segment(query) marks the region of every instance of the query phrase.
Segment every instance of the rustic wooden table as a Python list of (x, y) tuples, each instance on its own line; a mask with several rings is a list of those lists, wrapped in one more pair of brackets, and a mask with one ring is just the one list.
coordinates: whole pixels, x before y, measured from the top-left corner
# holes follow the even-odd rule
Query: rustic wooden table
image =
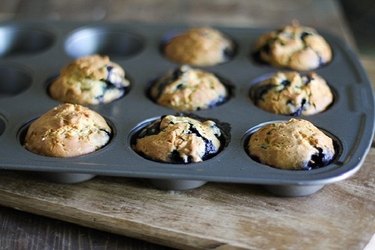
[[(0, 224), (0, 249), (164, 249), (162, 245), (180, 248), (224, 249), (235, 248), (264, 249), (364, 249), (375, 232), (375, 170), (375, 149), (372, 147), (361, 170), (349, 179), (326, 187), (312, 196), (297, 198), (281, 198), (272, 196), (255, 186), (249, 185), (217, 184), (210, 183), (198, 189), (184, 192), (168, 192), (156, 190), (141, 181), (125, 178), (98, 177), (80, 184), (70, 185), (50, 183), (28, 174), (5, 171), (0, 171)], [(297, 18), (301, 23), (329, 31), (341, 37), (354, 47), (354, 41), (336, 1), (316, 0), (295, 1), (291, 0), (247, 1), (243, 0), (221, 1), (146, 0), (140, 1), (105, 0), (55, 1), (2, 0), (0, 4), (0, 19), (89, 20), (119, 21), (168, 22), (179, 23), (255, 27), (277, 27)], [(375, 75), (374, 59), (366, 57), (363, 61), (374, 83)]]

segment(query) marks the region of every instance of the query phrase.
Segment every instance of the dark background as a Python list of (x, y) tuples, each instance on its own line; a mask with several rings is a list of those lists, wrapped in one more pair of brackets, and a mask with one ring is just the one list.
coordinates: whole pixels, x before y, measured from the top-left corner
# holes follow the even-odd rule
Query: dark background
[(375, 54), (375, 1), (371, 0), (340, 0), (346, 18), (356, 40), (359, 50), (361, 54), (368, 54), (374, 56)]

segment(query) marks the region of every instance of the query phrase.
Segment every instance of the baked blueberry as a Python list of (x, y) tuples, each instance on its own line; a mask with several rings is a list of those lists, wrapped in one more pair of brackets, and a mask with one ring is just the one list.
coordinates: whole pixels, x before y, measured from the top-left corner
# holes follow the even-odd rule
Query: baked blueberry
[(331, 163), (335, 156), (335, 152), (333, 139), (328, 136), (310, 122), (305, 120), (291, 118), (289, 121), (269, 124), (261, 128), (252, 134), (246, 146), (249, 155), (255, 160), (261, 163), (277, 168), (291, 170), (308, 170), (323, 167)]
[(202, 70), (192, 68), (186, 65), (169, 72), (164, 76), (154, 81), (149, 90), (149, 95), (154, 101), (160, 105), (171, 108), (178, 111), (193, 111), (211, 108), (219, 105), (226, 101), (229, 95), (226, 87), (220, 80), (220, 79), (213, 74)]
[(143, 156), (152, 160), (171, 163), (183, 163), (200, 162), (208, 159), (218, 154), (222, 147), (224, 146), (221, 140), (222, 134), (221, 130), (214, 121), (210, 120), (201, 121), (187, 116), (178, 116), (168, 115), (160, 118), (141, 130), (134, 141), (133, 149)]
[(310, 72), (305, 74), (301, 74), (297, 72), (278, 72), (254, 86), (250, 90), (250, 97), (257, 106), (267, 111), (277, 114), (296, 116), (305, 115), (312, 115), (326, 110), (333, 103), (333, 95), (325, 80), (314, 72)]
[(332, 51), (329, 45), (326, 41), (315, 29), (305, 26), (301, 26), (296, 22), (294, 22), (290, 25), (288, 25), (281, 29), (264, 34), (257, 41), (255, 47), (255, 53), (254, 53), (258, 60), (272, 65), (278, 67), (285, 67), (296, 70), (312, 70), (330, 62), (332, 59)]

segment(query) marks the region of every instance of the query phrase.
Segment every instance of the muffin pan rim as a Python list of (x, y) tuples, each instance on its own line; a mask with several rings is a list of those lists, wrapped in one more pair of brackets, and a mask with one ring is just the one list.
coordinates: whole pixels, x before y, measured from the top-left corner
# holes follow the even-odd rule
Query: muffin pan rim
[[(26, 35), (30, 35), (38, 34), (39, 37), (43, 37), (45, 40), (45, 45), (42, 47), (33, 49), (37, 51), (28, 51), (29, 49), (22, 48), (21, 52), (15, 53), (10, 45), (10, 52), (5, 53), (5, 57), (22, 57), (22, 56), (31, 57), (44, 52), (48, 50), (55, 45), (56, 41), (57, 41), (55, 32), (52, 31), (50, 24), (42, 23), (38, 24), (42, 26), (37, 26), (32, 21), (31, 23), (25, 22), (15, 22), (7, 21), (0, 24), (0, 34), (7, 32), (16, 34), (15, 38), (18, 43), (19, 36)], [(4, 57), (1, 55), (0, 57)], [(14, 45), (14, 40), (13, 43)]]
[[(331, 174), (311, 171), (305, 175), (310, 178), (294, 178), (287, 179), (285, 174), (280, 175), (276, 174), (270, 175), (268, 179), (259, 176), (257, 180), (237, 177), (230, 180), (224, 176), (227, 172), (221, 177), (216, 179), (211, 176), (205, 176), (194, 173), (189, 175), (183, 172), (171, 175), (156, 173), (150, 173), (149, 176), (142, 176), (132, 173), (122, 173), (115, 168), (110, 174), (104, 169), (99, 170), (94, 168), (90, 168), (84, 169), (83, 165), (88, 164), (93, 164), (93, 162), (82, 162), (63, 159), (58, 167), (53, 169), (49, 164), (54, 161), (39, 161), (33, 156), (26, 156), (27, 163), (35, 166), (27, 167), (25, 162), (15, 162), (9, 159), (4, 160), (4, 155), (0, 155), (0, 159), (4, 162), (0, 167), (4, 169), (30, 170), (39, 171), (86, 173), (134, 177), (149, 178), (205, 179), (209, 181), (232, 182), (267, 184), (283, 184), (310, 185), (331, 183), (348, 177), (358, 170), (369, 148), (370, 139), (367, 143), (355, 144), (362, 149), (353, 152), (352, 157), (360, 155), (359, 161), (353, 161), (340, 167), (332, 166), (326, 170)], [(156, 38), (160, 38), (164, 34), (163, 30), (167, 30), (173, 27), (179, 27), (180, 30), (188, 27), (188, 25), (157, 25), (133, 23), (99, 23), (69, 22), (55, 22), (42, 27), (50, 27), (55, 33), (56, 42), (48, 50), (36, 55), (28, 55), (25, 64), (41, 57), (46, 57), (52, 51), (62, 56), (60, 68), (67, 62), (71, 61), (71, 56), (64, 52), (58, 51), (63, 48), (64, 40), (68, 37), (69, 31), (73, 31), (80, 27), (93, 26), (98, 25), (102, 27), (109, 26), (120, 26), (124, 25), (132, 30), (136, 27), (140, 28), (141, 33), (152, 28), (155, 29), (153, 34), (144, 34), (145, 40), (145, 49), (131, 58), (112, 59), (127, 70), (126, 66), (131, 65), (143, 60), (150, 55), (151, 47), (159, 54)], [(215, 113), (214, 119), (218, 117), (217, 113), (223, 111), (228, 111), (228, 104), (233, 106), (242, 102), (231, 99), (243, 98), (241, 89), (250, 87), (250, 80), (254, 78), (249, 76), (245, 82), (242, 78), (241, 83), (235, 83), (227, 74), (232, 70), (226, 68), (232, 68), (241, 63), (247, 63), (249, 70), (260, 70), (258, 76), (262, 75), (266, 72), (273, 72), (281, 70), (270, 66), (257, 66), (247, 57), (250, 50), (250, 46), (255, 39), (254, 34), (260, 34), (273, 29), (238, 28), (222, 27), (218, 25), (211, 26), (217, 28), (227, 34), (237, 42), (238, 48), (235, 57), (228, 62), (214, 66), (208, 67), (196, 67), (212, 72), (217, 73), (224, 68), (225, 74), (220, 74), (235, 85), (234, 96), (222, 105), (220, 111), (215, 108), (208, 110), (195, 112), (198, 115), (204, 117), (210, 116), (210, 113)], [(4, 132), (0, 137), (0, 144), (11, 142), (20, 127), (14, 127), (21, 122), (21, 116), (25, 116), (25, 120), (29, 119), (33, 114), (41, 114), (59, 103), (53, 100), (48, 100), (43, 107), (36, 105), (31, 105), (35, 108), (32, 115), (23, 110), (18, 116), (8, 110), (3, 108), (3, 104), (7, 103), (8, 105), (15, 104), (22, 98), (29, 97), (39, 89), (38, 85), (46, 83), (34, 82), (32, 86), (26, 92), (14, 97), (12, 101), (0, 99), (0, 113), (4, 115), (7, 125)], [(352, 77), (365, 84), (359, 84), (359, 88), (368, 90), (369, 81), (354, 54), (341, 40), (328, 33), (320, 32), (328, 41), (333, 49), (339, 48), (341, 51), (335, 52), (332, 62), (315, 71), (323, 77), (333, 68), (337, 68), (338, 61), (341, 56), (346, 58), (351, 64), (352, 69), (358, 76)], [(356, 116), (365, 115), (365, 121), (360, 121), (364, 124), (357, 126), (366, 128), (366, 135), (372, 138), (374, 132), (374, 128), (369, 128), (370, 120), (374, 120), (374, 112), (373, 101), (363, 89), (357, 92), (365, 92), (367, 100), (364, 101), (373, 105), (366, 110), (360, 111), (354, 107), (352, 111)], [(129, 151), (125, 135), (129, 133), (137, 119), (133, 119), (126, 122), (126, 125), (122, 128), (116, 128), (118, 132), (117, 136), (121, 136), (125, 138), (114, 138), (116, 144), (111, 147), (124, 147), (124, 154)], [(217, 155), (202, 165), (207, 165), (206, 163), (213, 160), (223, 161), (221, 154), (229, 155), (242, 143), (234, 140), (238, 140), (242, 136), (236, 135), (231, 141), (227, 148)], [(141, 84), (145, 90), (145, 82), (135, 79), (133, 83), (131, 91), (123, 97), (124, 101), (118, 100), (117, 107), (131, 101), (126, 99), (131, 95), (135, 95), (139, 94), (139, 89)], [(107, 106), (94, 107), (94, 110), (107, 117), (112, 121), (115, 116), (117, 111), (111, 109), (111, 104), (104, 104)], [(326, 129), (327, 119), (322, 124), (313, 122), (318, 121), (322, 115), (327, 118), (332, 107), (322, 114), (317, 114), (312, 117), (301, 117), (312, 122), (316, 126)], [(264, 120), (266, 121), (271, 118), (285, 120), (291, 118), (287, 116), (280, 117), (271, 114), (265, 115), (255, 110), (255, 115), (261, 115), (263, 119), (257, 118), (254, 123), (258, 123)], [(174, 114), (173, 110), (155, 108), (146, 114), (154, 114), (152, 116)], [(22, 63), (22, 57), (18, 56), (16, 57), (0, 57), (0, 63)], [(172, 62), (165, 61), (160, 68), (170, 69), (178, 66)], [(129, 66), (129, 75), (134, 79), (138, 74), (131, 71), (135, 66)], [(40, 74), (36, 71), (42, 67), (40, 65), (30, 67), (34, 74)], [(151, 54), (153, 60), (162, 59), (164, 55), (156, 54)], [(340, 105), (347, 105), (343, 96), (339, 94)], [(254, 108), (249, 97), (248, 104), (251, 111)], [(345, 88), (353, 84), (345, 82), (341, 88)], [(248, 47), (242, 46), (245, 44), (244, 37), (251, 38), (247, 40)], [(245, 133), (244, 124), (237, 129)], [(145, 115), (138, 118), (138, 123), (142, 123), (142, 118), (148, 117)], [(224, 122), (233, 123), (231, 121), (219, 118), (220, 121)], [(335, 87), (335, 82), (334, 86), (329, 85), (341, 93), (342, 90)], [(344, 140), (343, 145), (350, 148), (350, 145)], [(242, 35), (244, 31), (250, 31), (250, 34)], [(156, 78), (156, 75), (150, 75), (148, 79)], [(64, 164), (71, 164), (74, 166), (63, 167)], [(22, 22), (11, 22), (9, 23), (22, 24)], [(196, 169), (201, 170), (202, 166), (197, 166)], [(248, 128), (255, 126), (248, 123)], [(253, 112), (245, 112), (245, 116)], [(334, 131), (326, 130), (335, 135)], [(46, 166), (36, 166), (42, 163)], [(59, 71), (52, 71), (50, 75)], [(362, 102), (356, 105), (363, 106)], [(33, 23), (28, 23), (28, 26), (33, 25)], [(150, 37), (155, 40), (150, 42)], [(235, 32), (232, 35), (228, 31)], [(154, 110), (160, 110), (159, 114)], [(149, 165), (145, 168), (149, 171)], [(119, 123), (114, 121), (115, 126)], [(332, 82), (326, 78), (328, 83)], [(5, 24), (1, 23), (0, 28)], [(55, 69), (57, 69), (57, 65), (54, 65)], [(134, 91), (136, 86), (138, 91)], [(124, 120), (124, 116), (119, 119)], [(334, 171), (329, 171), (331, 167)], [(19, 105), (16, 109), (20, 110)], [(335, 46), (332, 46), (332, 40)], [(280, 177), (285, 179), (276, 179)], [(130, 170), (134, 169), (133, 165)], [(335, 111), (340, 107), (336, 107)], [(235, 143), (236, 147), (232, 146)]]

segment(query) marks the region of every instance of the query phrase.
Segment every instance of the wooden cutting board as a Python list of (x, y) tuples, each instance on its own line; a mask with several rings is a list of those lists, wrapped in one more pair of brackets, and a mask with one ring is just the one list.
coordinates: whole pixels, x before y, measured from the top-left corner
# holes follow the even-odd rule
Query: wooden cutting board
[(318, 192), (308, 197), (292, 198), (274, 197), (257, 185), (219, 184), (211, 183), (195, 190), (180, 192), (162, 191), (155, 189), (143, 180), (107, 177), (98, 177), (86, 182), (72, 185), (51, 183), (30, 174), (2, 171), (0, 178), (0, 204), (6, 206), (90, 227), (133, 237), (169, 246), (181, 248), (222, 249), (234, 248), (291, 249), (362, 249), (370, 240), (375, 231), (375, 150), (373, 147), (359, 172), (349, 179), (327, 186)]
[[(263, 249), (363, 249), (375, 232), (375, 148), (370, 151), (364, 165), (358, 173), (348, 180), (327, 186), (313, 196), (297, 198), (283, 198), (273, 197), (258, 186), (210, 183), (198, 189), (185, 192), (165, 192), (154, 189), (145, 181), (122, 178), (99, 177), (84, 183), (72, 185), (54, 184), (24, 173), (0, 171), (0, 204), (26, 211), (90, 227), (143, 239), (165, 245), (183, 248), (215, 248), (219, 249), (238, 248)], [(63, 5), (60, 1), (40, 0), (32, 1), (18, 0), (1, 1), (0, 20), (11, 17), (24, 19), (45, 18), (67, 20), (134, 20), (150, 22), (166, 21), (193, 24), (202, 23), (233, 26), (262, 27), (273, 27), (289, 22), (292, 16), (302, 23), (326, 30), (340, 36), (353, 46), (354, 40), (339, 9), (339, 4), (335, 0), (305, 1), (286, 0), (282, 1), (245, 1), (241, 0), (227, 1), (156, 1), (152, 0), (134, 1), (110, 0), (78, 1), (66, 0)], [(375, 65), (369, 57), (364, 62), (369, 74), (375, 79)], [(31, 243), (36, 237), (23, 232), (16, 243), (23, 242), (26, 236)], [(49, 239), (60, 236), (55, 232), (48, 235)]]

